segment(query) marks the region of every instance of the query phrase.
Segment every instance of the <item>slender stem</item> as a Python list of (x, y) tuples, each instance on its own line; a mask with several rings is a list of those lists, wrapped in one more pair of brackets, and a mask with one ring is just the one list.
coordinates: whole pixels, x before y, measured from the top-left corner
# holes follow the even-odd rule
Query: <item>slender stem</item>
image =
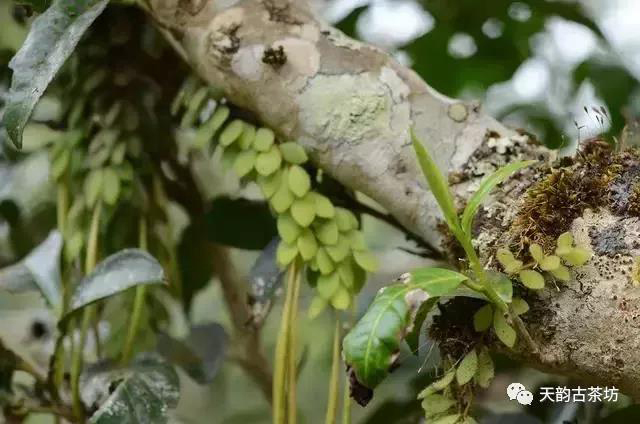
[(538, 352), (539, 350), (537, 345), (528, 331), (524, 323), (518, 315), (514, 313), (512, 308), (509, 309), (509, 314), (516, 327), (520, 333), (523, 337), (525, 341), (534, 354)]
[(295, 273), (293, 279), (294, 289), (293, 296), (289, 313), (289, 337), (288, 360), (288, 424), (295, 424), (297, 420), (297, 374), (297, 314), (299, 302), (300, 282), (301, 277), (300, 268), (296, 266)]
[(350, 384), (350, 380), (348, 374), (344, 380), (343, 400), (342, 419), (342, 424), (351, 424), (351, 407)]
[[(140, 285), (135, 288), (135, 295), (132, 315), (122, 354), (121, 361), (124, 365), (129, 362), (133, 349), (133, 345), (141, 323), (142, 312), (143, 310), (146, 292), (146, 285)], [(147, 222), (144, 216), (141, 215), (139, 227), (139, 245), (142, 250), (147, 250)]]
[[(58, 336), (61, 339), (56, 342), (52, 364), (53, 370), (50, 371), (49, 380), (51, 384), (52, 390), (56, 391), (54, 397), (58, 396), (57, 390), (62, 385), (64, 378), (64, 367), (65, 349), (63, 341), (67, 333), (64, 328)], [(57, 228), (64, 240), (64, 236), (66, 231), (66, 218), (68, 213), (69, 193), (66, 182), (61, 182), (57, 187)], [(61, 316), (65, 314), (68, 308), (71, 289), (67, 268), (63, 266), (62, 273), (62, 307)]]
[(284, 424), (286, 420), (285, 414), (286, 410), (285, 406), (287, 367), (288, 362), (287, 357), (288, 352), (289, 326), (289, 317), (295, 289), (295, 280), (298, 272), (295, 261), (289, 268), (287, 283), (287, 289), (278, 336), (276, 344), (273, 383), (273, 400), (272, 404), (273, 424)]
[[(81, 322), (79, 340), (73, 353), (71, 368), (71, 378), (73, 409), (74, 414), (82, 421), (84, 418), (84, 410), (80, 395), (79, 380), (82, 369), (83, 361), (83, 348), (86, 341), (87, 333), (94, 316), (94, 308), (92, 304), (84, 308)], [(102, 205), (99, 201), (94, 208), (92, 216), (88, 242), (86, 251), (85, 274), (89, 274), (93, 269), (97, 261), (97, 250), (100, 221), (102, 210)]]
[(339, 388), (340, 366), (341, 362), (340, 353), (340, 320), (336, 316), (336, 323), (334, 332), (332, 356), (332, 364), (328, 395), (328, 401), (325, 420), (325, 424), (335, 424), (336, 422), (339, 396)]

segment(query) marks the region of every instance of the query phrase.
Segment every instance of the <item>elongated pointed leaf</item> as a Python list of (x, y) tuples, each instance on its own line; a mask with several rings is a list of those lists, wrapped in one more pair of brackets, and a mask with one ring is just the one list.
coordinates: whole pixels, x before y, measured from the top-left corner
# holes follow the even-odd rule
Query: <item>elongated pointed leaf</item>
[(58, 231), (52, 231), (46, 240), (39, 245), (20, 262), (0, 270), (0, 289), (18, 293), (33, 290), (39, 289), (49, 304), (54, 308), (59, 308), (61, 304), (61, 293), (60, 270), (59, 266), (62, 247), (62, 237)]
[(168, 421), (168, 409), (176, 407), (179, 397), (179, 380), (174, 368), (154, 355), (142, 355), (134, 361), (130, 367), (124, 368), (118, 368), (103, 364), (95, 365), (83, 373), (81, 381), (81, 396), (84, 403), (89, 406), (98, 405), (98, 409), (89, 419), (90, 424), (141, 424), (145, 423), (162, 424)]
[(425, 301), (450, 293), (468, 277), (453, 271), (436, 268), (419, 269), (419, 277), (414, 277), (409, 273), (402, 276), (404, 283), (392, 285), (381, 289), (365, 314), (343, 340), (343, 350), (346, 363), (352, 367), (359, 382), (363, 385), (371, 389), (378, 385), (386, 376), (401, 342), (412, 326), (416, 312)]
[(150, 254), (138, 249), (126, 249), (108, 257), (96, 266), (93, 272), (81, 280), (72, 297), (70, 313), (82, 308), (96, 301), (119, 293), (137, 285), (164, 283), (165, 275), (161, 265)]
[(486, 197), (497, 185), (503, 182), (514, 173), (521, 169), (531, 165), (537, 161), (521, 161), (509, 164), (502, 167), (489, 176), (484, 179), (477, 190), (469, 200), (461, 218), (461, 223), (463, 231), (469, 236), (471, 236), (471, 228), (473, 220), (479, 208)]
[(8, 65), (14, 71), (3, 120), (10, 138), (17, 148), (21, 148), (23, 130), (37, 102), (58, 71), (72, 52), (86, 30), (101, 13), (109, 0), (55, 0), (51, 6), (33, 22), (29, 33), (22, 47)]
[(454, 202), (446, 179), (429, 153), (411, 129), (411, 134), (413, 146), (416, 152), (419, 164), (431, 190), (443, 213), (446, 221), (452, 231), (456, 232), (460, 227)]
[(228, 337), (223, 327), (216, 323), (196, 325), (191, 328), (189, 334), (185, 340), (176, 340), (161, 332), (158, 337), (158, 352), (171, 363), (179, 366), (192, 378), (200, 384), (207, 384), (213, 381), (223, 361), (228, 341)]

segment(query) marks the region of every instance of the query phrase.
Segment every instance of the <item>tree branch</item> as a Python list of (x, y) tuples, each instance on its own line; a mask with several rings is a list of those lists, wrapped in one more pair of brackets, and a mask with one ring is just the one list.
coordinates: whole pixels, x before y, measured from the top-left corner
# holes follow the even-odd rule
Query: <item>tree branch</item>
[[(527, 136), (508, 129), (482, 113), (478, 104), (449, 99), (436, 92), (410, 70), (400, 65), (384, 52), (351, 39), (317, 19), (306, 1), (206, 0), (149, 0), (149, 11), (171, 43), (201, 77), (222, 90), (231, 102), (256, 114), (260, 121), (277, 131), (282, 138), (296, 140), (304, 145), (315, 164), (341, 183), (374, 199), (393, 215), (397, 221), (431, 245), (447, 247), (445, 235), (437, 229), (442, 216), (433, 197), (425, 185), (408, 139), (411, 126), (433, 155), (438, 165), (453, 177), (456, 198), (462, 206), (484, 175), (513, 160), (536, 158), (549, 162), (553, 156)], [(532, 311), (523, 317), (541, 351), (534, 353), (520, 347), (520, 354), (533, 366), (588, 380), (613, 384), (640, 400), (640, 323), (639, 293), (630, 282), (627, 263), (598, 251), (593, 259), (577, 271), (571, 281), (531, 296)], [(538, 172), (521, 173), (486, 206), (476, 230), (476, 246), (484, 259), (491, 265), (495, 248), (510, 230), (530, 186), (548, 174), (537, 168)], [(619, 216), (605, 208), (596, 212), (583, 208), (568, 226), (580, 244), (593, 247), (592, 228), (621, 224), (628, 247), (619, 253), (624, 261), (640, 254), (640, 245), (636, 242), (640, 229), (638, 219)], [(284, 48), (284, 63), (274, 66), (261, 60), (266, 50)]]

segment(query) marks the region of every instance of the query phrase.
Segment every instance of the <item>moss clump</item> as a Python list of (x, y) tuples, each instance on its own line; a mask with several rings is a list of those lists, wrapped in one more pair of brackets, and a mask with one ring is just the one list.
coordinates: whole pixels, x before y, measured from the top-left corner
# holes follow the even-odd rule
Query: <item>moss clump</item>
[(529, 189), (523, 204), (511, 228), (512, 239), (518, 249), (532, 243), (539, 243), (546, 252), (552, 250), (559, 235), (569, 230), (572, 222), (588, 208), (595, 209), (606, 206), (619, 215), (627, 215), (636, 214), (640, 208), (637, 202), (640, 198), (638, 187), (640, 175), (640, 150), (628, 150), (615, 153), (610, 145), (600, 140), (594, 140), (585, 144), (573, 160), (564, 160), (559, 168), (551, 169), (549, 174)]

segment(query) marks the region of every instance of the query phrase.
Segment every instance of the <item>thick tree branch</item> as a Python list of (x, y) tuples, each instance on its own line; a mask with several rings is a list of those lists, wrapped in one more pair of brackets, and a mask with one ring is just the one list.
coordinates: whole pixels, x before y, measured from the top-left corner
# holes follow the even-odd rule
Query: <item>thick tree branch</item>
[[(420, 174), (409, 140), (409, 129), (413, 126), (442, 169), (450, 172), (461, 206), (483, 176), (506, 162), (532, 157), (550, 161), (548, 152), (525, 136), (509, 130), (482, 113), (479, 105), (446, 98), (433, 90), (412, 71), (399, 65), (387, 53), (353, 40), (318, 20), (304, 0), (148, 0), (149, 10), (174, 47), (206, 81), (222, 89), (233, 103), (254, 112), (264, 124), (276, 130), (284, 138), (297, 140), (305, 146), (316, 164), (346, 186), (363, 192), (385, 207), (401, 224), (434, 246), (451, 247), (437, 228), (441, 215)], [(595, 258), (576, 272), (574, 280), (534, 297), (533, 319), (524, 320), (535, 329), (533, 335), (540, 348), (540, 354), (521, 353), (533, 366), (615, 386), (640, 399), (640, 329), (639, 289), (633, 287), (618, 260), (598, 251)], [(477, 244), (483, 257), (491, 262), (494, 249), (512, 223), (531, 184), (547, 175), (537, 168), (537, 172), (524, 173), (489, 204), (477, 229)], [(584, 209), (570, 227), (580, 244), (594, 246), (590, 229), (620, 223), (629, 242), (640, 233), (638, 220)], [(640, 245), (631, 243), (620, 254), (624, 260), (640, 254)], [(273, 53), (282, 47), (283, 53), (275, 63)]]

